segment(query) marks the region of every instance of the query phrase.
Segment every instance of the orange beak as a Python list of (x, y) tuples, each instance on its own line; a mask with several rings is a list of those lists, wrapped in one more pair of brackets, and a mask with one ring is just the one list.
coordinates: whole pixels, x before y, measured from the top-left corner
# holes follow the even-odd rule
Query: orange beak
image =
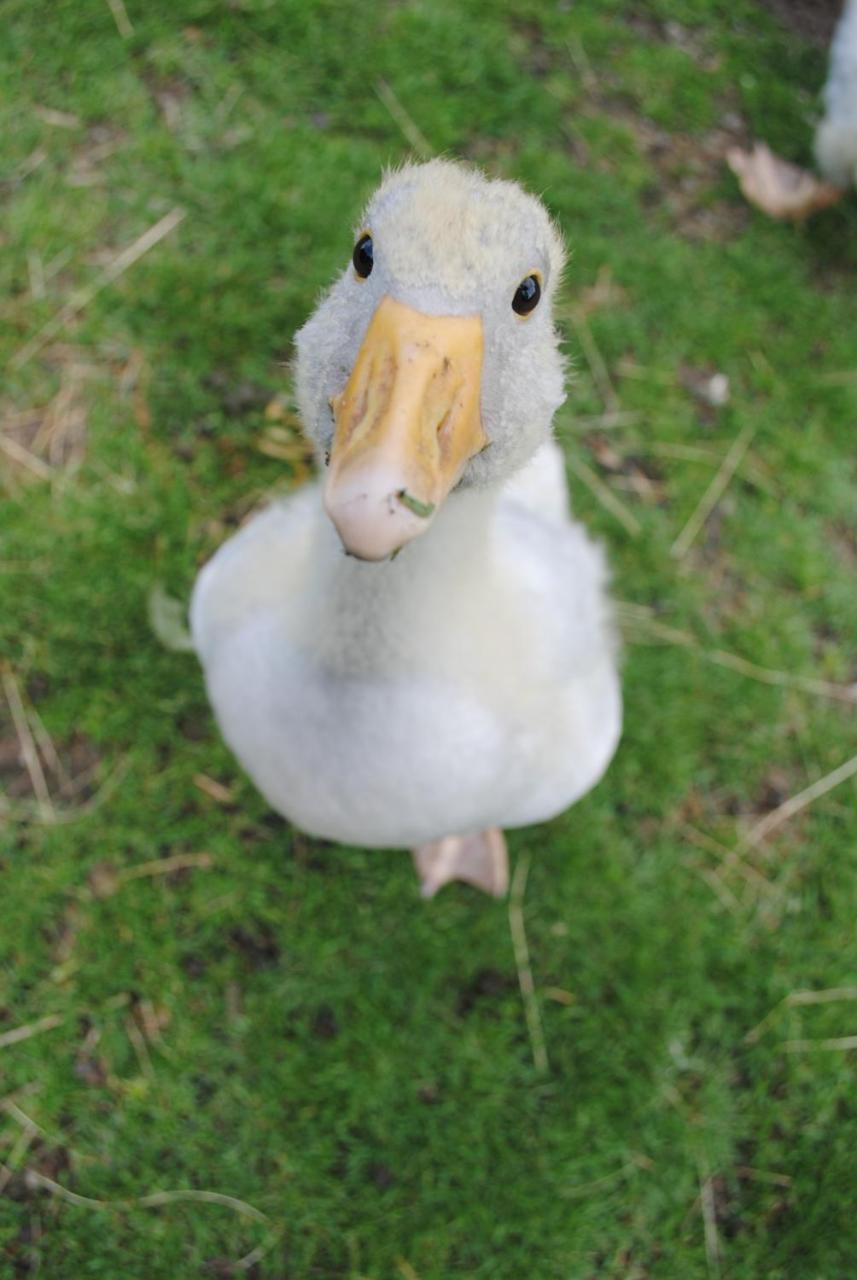
[(348, 553), (366, 560), (380, 561), (426, 530), (442, 501), (459, 479), (469, 459), (487, 445), (479, 410), (483, 348), (482, 324), (479, 316), (431, 316), (385, 296), (377, 307), (344, 390), (332, 403), (336, 426), (324, 494), (325, 507)]

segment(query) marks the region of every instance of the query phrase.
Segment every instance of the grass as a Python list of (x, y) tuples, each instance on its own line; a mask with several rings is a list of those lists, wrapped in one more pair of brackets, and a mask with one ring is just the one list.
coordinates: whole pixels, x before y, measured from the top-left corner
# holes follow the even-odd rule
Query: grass
[[(855, 754), (855, 707), (799, 683), (857, 681), (857, 472), (854, 449), (857, 216), (853, 199), (797, 231), (748, 212), (721, 160), (727, 142), (748, 133), (806, 161), (825, 53), (788, 33), (750, 0), (360, 4), (5, 0), (0, 82), (4, 214), (0, 234), (0, 358), (4, 362), (0, 560), (0, 759), (8, 816), (0, 834), (3, 922), (0, 938), (0, 1252), (3, 1276), (162, 1278), (220, 1275), (377, 1280), (663, 1278), (846, 1280), (857, 1248), (857, 1055), (840, 1042), (857, 1031), (857, 787), (852, 775), (750, 844), (752, 826)], [(199, 566), (261, 496), (306, 476), (283, 360), (318, 291), (350, 253), (352, 221), (383, 167), (422, 140), (543, 191), (573, 252), (563, 313), (577, 375), (560, 422), (578, 514), (607, 542), (627, 631), (625, 740), (605, 782), (562, 819), (510, 836), (513, 859), (531, 859), (514, 945), (507, 910), (458, 885), (423, 905), (407, 857), (318, 845), (271, 816), (218, 739), (193, 657), (164, 650), (146, 620), (153, 585), (184, 599)], [(22, 362), (14, 353), (173, 208), (185, 219)], [(670, 552), (742, 431), (750, 447), (682, 558)], [(523, 922), (548, 1067), (538, 1071), (517, 976)], [(49, 795), (40, 815), (18, 744), (34, 716)], [(713, 408), (703, 394), (711, 374), (729, 377), (729, 403)], [(64, 787), (45, 735), (79, 789)], [(749, 678), (741, 660), (784, 676)], [(49, 801), (74, 820), (49, 821)]]

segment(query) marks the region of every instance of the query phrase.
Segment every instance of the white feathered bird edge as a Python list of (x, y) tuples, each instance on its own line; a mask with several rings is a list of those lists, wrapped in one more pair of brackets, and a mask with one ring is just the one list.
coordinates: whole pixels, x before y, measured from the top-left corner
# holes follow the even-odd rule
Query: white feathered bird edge
[(824, 93), (826, 113), (816, 132), (815, 153), (819, 169), (828, 180), (842, 187), (857, 182), (857, 0), (847, 0), (832, 43), (829, 74)]

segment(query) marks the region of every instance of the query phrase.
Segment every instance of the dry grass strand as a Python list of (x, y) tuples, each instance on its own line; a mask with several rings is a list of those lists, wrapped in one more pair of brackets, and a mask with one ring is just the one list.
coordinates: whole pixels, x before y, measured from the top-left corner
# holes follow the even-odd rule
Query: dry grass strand
[(636, 517), (616, 496), (591, 467), (572, 453), (566, 461), (571, 472), (588, 487), (593, 495), (606, 510), (617, 519), (631, 536), (636, 537), (640, 534), (642, 527)]
[(722, 1253), (717, 1221), (717, 1216), (712, 1177), (700, 1166), (699, 1176), (700, 1182), (700, 1207), (703, 1220), (705, 1251), (709, 1274), (716, 1280), (720, 1278)]
[(734, 671), (749, 678), (771, 686), (794, 689), (821, 697), (857, 705), (857, 685), (842, 685), (820, 679), (764, 667), (754, 662), (724, 650), (703, 648), (691, 633), (664, 625), (655, 618), (651, 609), (631, 602), (614, 601), (614, 608), (619, 619), (625, 639), (630, 643), (661, 643), (690, 649), (705, 661)]
[(44, 821), (49, 822), (55, 818), (55, 810), (22, 697), (14, 675), (9, 667), (4, 667), (2, 671), (2, 681), (6, 701), (10, 711), (19, 742), (21, 758), (29, 775), (39, 814)]
[(134, 29), (125, 7), (124, 0), (107, 0), (107, 4), (110, 9), (120, 35), (123, 39), (127, 39), (133, 36)]
[(390, 84), (385, 79), (380, 79), (376, 82), (375, 89), (377, 95), (411, 147), (422, 160), (429, 160), (434, 153), (430, 143), (401, 103)]
[(750, 1044), (757, 1042), (762, 1034), (784, 1008), (805, 1006), (857, 1000), (857, 987), (853, 986), (840, 987), (811, 990), (798, 990), (790, 993), (769, 1011), (761, 1021), (744, 1036), (744, 1042)]
[(783, 1042), (781, 1047), (787, 1052), (803, 1052), (819, 1049), (845, 1052), (857, 1050), (857, 1034), (845, 1037), (818, 1039), (796, 1039)]
[(524, 853), (518, 858), (511, 886), (508, 913), (516, 966), (536, 1071), (543, 1073), (548, 1071), (549, 1065), (546, 1044), (534, 984), (523, 916), (523, 903), (530, 864), (530, 854)]
[(208, 1190), (187, 1189), (157, 1192), (125, 1200), (106, 1200), (80, 1195), (36, 1170), (28, 1169), (25, 1177), (29, 1186), (45, 1189), (57, 1197), (77, 1206), (101, 1210), (116, 1209), (127, 1209), (133, 1207), (156, 1208), (182, 1202), (212, 1204), (228, 1208), (240, 1215), (262, 1223), (269, 1223), (269, 1217), (253, 1205), (227, 1194)]
[(23, 1025), (0, 1034), (0, 1048), (4, 1048), (24, 1041), (37, 1035), (55, 1028), (62, 1024), (64, 1020), (63, 1016), (51, 1014), (43, 1017), (31, 1023)]
[(719, 468), (691, 516), (671, 547), (671, 555), (678, 559), (682, 559), (686, 555), (700, 531), (726, 491), (751, 443), (757, 428), (755, 423), (748, 421), (726, 454)]
[(747, 834), (743, 842), (746, 846), (753, 847), (758, 845), (771, 833), (818, 799), (857, 774), (857, 754), (808, 787), (785, 801), (755, 824)]

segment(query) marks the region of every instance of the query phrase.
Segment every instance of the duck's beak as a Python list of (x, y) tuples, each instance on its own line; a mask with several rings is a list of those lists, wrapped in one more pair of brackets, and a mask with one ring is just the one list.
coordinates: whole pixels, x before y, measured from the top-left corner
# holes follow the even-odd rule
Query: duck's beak
[(336, 426), (324, 493), (325, 509), (336, 527), (346, 551), (364, 560), (383, 560), (427, 528), (440, 504), (460, 477), (469, 459), (488, 443), (479, 417), (483, 344), (481, 317), (426, 315), (386, 295), (376, 309), (344, 391), (332, 401)]

